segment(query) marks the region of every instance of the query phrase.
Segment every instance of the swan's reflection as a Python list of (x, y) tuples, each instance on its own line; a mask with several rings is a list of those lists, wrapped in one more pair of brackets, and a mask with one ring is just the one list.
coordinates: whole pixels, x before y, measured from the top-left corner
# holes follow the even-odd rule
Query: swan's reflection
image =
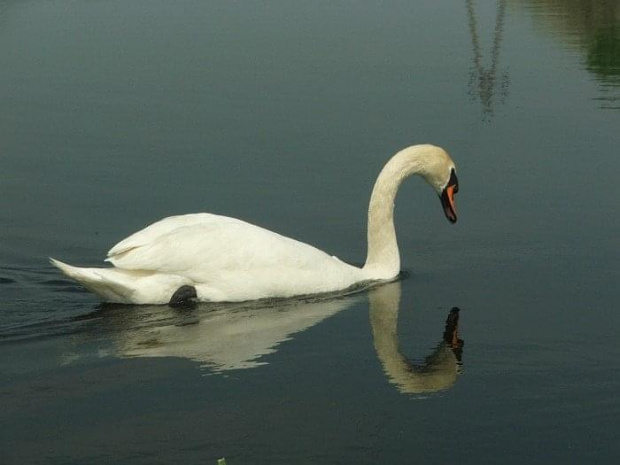
[[(112, 353), (100, 350), (99, 355), (125, 358), (142, 357), (176, 357), (188, 359), (215, 373), (256, 367), (265, 364), (264, 356), (275, 353), (283, 342), (348, 308), (365, 300), (365, 294), (358, 292), (350, 295), (326, 298), (296, 299), (240, 304), (199, 305), (193, 308), (175, 308), (164, 306), (102, 306), (100, 310), (84, 318), (84, 328), (91, 335), (102, 332), (105, 339), (113, 342)], [(458, 375), (462, 342), (458, 337), (458, 310), (450, 312), (443, 340), (422, 365), (418, 366), (408, 361), (399, 350), (397, 327), (402, 282), (397, 281), (372, 288), (368, 292), (370, 303), (370, 319), (375, 350), (388, 378), (402, 393), (427, 393), (446, 389), (454, 384)]]
[[(363, 297), (359, 294), (335, 299), (297, 300), (290, 299), (268, 303), (237, 305), (220, 305), (218, 309), (203, 305), (193, 309), (178, 309), (160, 306), (149, 306), (125, 308), (114, 306), (114, 311), (121, 315), (133, 312), (132, 320), (140, 327), (114, 332), (115, 355), (121, 357), (178, 357), (190, 359), (213, 372), (252, 368), (264, 364), (262, 357), (277, 351), (280, 344), (292, 338), (294, 334), (304, 331), (356, 303)], [(150, 319), (150, 315), (157, 315), (158, 325), (138, 323)], [(119, 321), (120, 325), (125, 326), (127, 322)]]
[(397, 324), (401, 291), (401, 282), (395, 282), (390, 284), (373, 289), (370, 293), (370, 319), (372, 328), (375, 350), (391, 383), (395, 385), (400, 392), (411, 394), (428, 393), (448, 389), (456, 382), (459, 373), (463, 346), (463, 341), (458, 338), (458, 324), (459, 314), (457, 308), (453, 308), (448, 317), (442, 339), (438, 346), (425, 360), (425, 364), (417, 365), (407, 360), (400, 352), (397, 331)]

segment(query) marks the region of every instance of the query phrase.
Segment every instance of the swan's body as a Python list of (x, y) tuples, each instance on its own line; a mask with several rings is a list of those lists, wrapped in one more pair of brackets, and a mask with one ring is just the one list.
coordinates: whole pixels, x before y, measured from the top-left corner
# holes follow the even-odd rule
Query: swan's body
[(110, 250), (107, 261), (113, 264), (115, 268), (77, 268), (53, 261), (63, 272), (109, 302), (145, 304), (166, 304), (178, 288), (184, 285), (194, 286), (199, 301), (241, 301), (338, 291), (365, 279), (361, 269), (349, 265), (311, 246), (234, 218), (205, 213), (167, 217), (125, 239)]
[(393, 220), (394, 201), (400, 183), (411, 174), (419, 174), (440, 193), (446, 214), (452, 222), (456, 221), (453, 198), (457, 188), (453, 162), (443, 149), (430, 145), (418, 145), (402, 150), (391, 158), (377, 178), (370, 201), (368, 217), (368, 257), (363, 268), (354, 267), (311, 246), (237, 219), (205, 213), (168, 217), (126, 238), (111, 249), (106, 260), (115, 266), (110, 268), (77, 268), (52, 259), (52, 263), (66, 275), (74, 279), (107, 302), (141, 304), (166, 304), (180, 287), (194, 289), (198, 301), (240, 301), (339, 291), (366, 281), (381, 281), (394, 279), (400, 271), (400, 260)]

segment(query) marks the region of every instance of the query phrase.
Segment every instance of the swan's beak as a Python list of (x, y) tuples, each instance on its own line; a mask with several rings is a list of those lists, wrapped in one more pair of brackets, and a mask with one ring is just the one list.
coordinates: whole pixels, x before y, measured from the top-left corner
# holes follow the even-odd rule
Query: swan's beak
[(443, 190), (440, 196), (440, 199), (446, 216), (448, 220), (452, 223), (456, 223), (457, 219), (455, 201), (454, 195), (458, 192), (458, 179), (454, 170), (452, 170), (450, 179), (447, 185)]

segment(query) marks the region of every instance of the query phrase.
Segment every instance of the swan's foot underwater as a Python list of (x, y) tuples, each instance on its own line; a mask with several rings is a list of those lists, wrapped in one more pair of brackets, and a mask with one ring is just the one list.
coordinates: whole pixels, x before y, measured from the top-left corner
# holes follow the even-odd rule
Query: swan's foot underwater
[(171, 306), (182, 306), (194, 301), (197, 297), (196, 288), (192, 286), (188, 285), (183, 285), (176, 290), (170, 299), (169, 304)]

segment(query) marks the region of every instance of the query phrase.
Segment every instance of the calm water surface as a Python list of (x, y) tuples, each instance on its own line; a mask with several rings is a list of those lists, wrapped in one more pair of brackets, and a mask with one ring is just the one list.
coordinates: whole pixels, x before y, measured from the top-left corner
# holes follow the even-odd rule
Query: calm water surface
[[(0, 1), (0, 463), (50, 463), (212, 463), (225, 455), (229, 464), (432, 464), (613, 463), (620, 455), (618, 266), (620, 141), (620, 3), (578, 0), (423, 1), (376, 5), (324, 2)], [(355, 264), (365, 258), (365, 212), (373, 181), (384, 161), (400, 148), (424, 141), (444, 146), (457, 162), (460, 177), (459, 224), (448, 225), (434, 193), (418, 179), (407, 182), (398, 197), (396, 217), (404, 274), (401, 281), (365, 292), (332, 298), (174, 309), (166, 307), (105, 307), (46, 263), (49, 255), (74, 264), (97, 265), (111, 245), (144, 225), (171, 214), (206, 211), (236, 216), (310, 243)], [(444, 325), (452, 307), (461, 308), (458, 334)]]

